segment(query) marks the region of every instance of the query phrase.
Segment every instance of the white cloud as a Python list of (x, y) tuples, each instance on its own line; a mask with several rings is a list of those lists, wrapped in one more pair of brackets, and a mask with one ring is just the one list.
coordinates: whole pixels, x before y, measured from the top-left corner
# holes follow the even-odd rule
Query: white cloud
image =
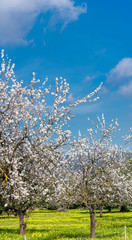
[(13, 43), (18, 44), (28, 44), (26, 37), (27, 35), (34, 25), (35, 22), (40, 13), (44, 14), (49, 11), (50, 12), (52, 16), (50, 22), (50, 24), (56, 24), (59, 20), (63, 21), (64, 26), (65, 25), (72, 21), (77, 20), (80, 14), (84, 13), (88, 10), (87, 9), (86, 5), (76, 6), (74, 1), (72, 0), (1, 0), (0, 3), (0, 44), (9, 44)]
[(104, 86), (102, 86), (99, 92), (100, 95), (105, 94), (106, 94), (110, 91)]
[(95, 51), (95, 55), (99, 55), (100, 56), (105, 54), (107, 50), (107, 48), (105, 48)]
[(118, 91), (118, 95), (119, 94), (123, 96), (132, 97), (132, 79), (128, 84), (121, 86), (120, 87)]
[(84, 83), (86, 83), (91, 81), (96, 78), (93, 76), (91, 76), (87, 75), (84, 80)]
[(75, 102), (75, 98), (73, 97), (72, 93), (68, 95), (67, 102), (71, 103)]
[(98, 102), (94, 103), (90, 103), (92, 104), (88, 103), (82, 104), (77, 107), (73, 109), (73, 114), (82, 114), (93, 113), (97, 112), (95, 113), (102, 111), (101, 108), (102, 108), (100, 103)]
[(132, 77), (132, 58), (123, 58), (123, 59), (119, 61), (117, 65), (108, 73), (110, 74), (107, 74), (107, 80), (110, 82), (112, 82), (116, 84), (117, 83), (119, 83), (125, 79), (128, 78)]

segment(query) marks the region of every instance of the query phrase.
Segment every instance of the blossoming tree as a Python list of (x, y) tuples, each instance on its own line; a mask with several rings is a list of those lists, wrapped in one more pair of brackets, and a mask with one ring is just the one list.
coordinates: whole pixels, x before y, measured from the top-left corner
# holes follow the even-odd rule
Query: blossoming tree
[(124, 139), (127, 143), (131, 143), (132, 141), (132, 126), (130, 129), (130, 134), (125, 136)]
[(10, 60), (4, 58), (4, 52), (2, 49), (1, 57), (2, 59), (0, 75), (0, 165), (1, 167), (9, 178), (5, 186), (2, 185), (0, 189), (0, 195), (5, 207), (7, 208), (15, 214), (19, 216), (20, 224), (20, 234), (24, 234), (26, 229), (26, 224), (24, 221), (24, 217), (28, 209), (32, 209), (32, 208), (36, 202), (40, 201), (41, 197), (46, 198), (53, 181), (55, 181), (54, 174), (55, 169), (57, 169), (60, 156), (59, 148), (69, 141), (71, 133), (67, 126), (67, 122), (72, 118), (71, 109), (83, 102), (87, 102), (95, 101), (99, 98), (93, 98), (94, 94), (100, 89), (101, 84), (96, 90), (80, 100), (77, 101), (73, 104), (68, 105), (66, 100), (69, 90), (69, 86), (66, 80), (56, 78), (55, 91), (52, 91), (50, 86), (46, 87), (48, 79), (47, 79), (40, 85), (39, 80), (36, 80), (35, 73), (33, 73), (33, 78), (29, 86), (23, 86), (23, 82), (17, 82), (14, 72), (14, 63), (12, 66)]
[(122, 156), (117, 149), (111, 146), (112, 136), (113, 132), (117, 129), (118, 125), (117, 121), (113, 122), (113, 119), (107, 128), (105, 121), (103, 113), (101, 120), (98, 116), (98, 122), (96, 123), (92, 122), (93, 127), (88, 130), (88, 136), (82, 137), (79, 132), (79, 138), (74, 140), (72, 149), (70, 149), (69, 154), (69, 162), (71, 162), (73, 167), (72, 171), (75, 173), (76, 171), (76, 180), (73, 185), (73, 190), (72, 194), (77, 198), (80, 203), (84, 203), (90, 210), (91, 230), (91, 237), (95, 239), (95, 210), (97, 205), (101, 205), (111, 199), (112, 195), (117, 196), (116, 191), (121, 194), (123, 183), (126, 179), (126, 176), (122, 174), (121, 170), (122, 162)]

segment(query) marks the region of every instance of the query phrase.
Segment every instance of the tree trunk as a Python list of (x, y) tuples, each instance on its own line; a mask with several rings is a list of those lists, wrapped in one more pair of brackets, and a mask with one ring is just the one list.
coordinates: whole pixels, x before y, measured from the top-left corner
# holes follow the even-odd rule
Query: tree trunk
[(126, 205), (122, 205), (120, 209), (120, 212), (128, 212), (129, 210)]
[(20, 230), (20, 234), (23, 235), (25, 234), (26, 228), (26, 223), (24, 221), (24, 214), (25, 213), (21, 212), (20, 211), (19, 216)]
[(91, 231), (91, 238), (95, 239), (95, 207), (96, 206), (92, 205), (90, 207), (90, 221), (91, 227), (90, 225)]
[(108, 213), (111, 213), (111, 208), (112, 207), (108, 206)]
[(102, 215), (103, 207), (101, 203), (100, 208), (100, 218), (102, 218)]

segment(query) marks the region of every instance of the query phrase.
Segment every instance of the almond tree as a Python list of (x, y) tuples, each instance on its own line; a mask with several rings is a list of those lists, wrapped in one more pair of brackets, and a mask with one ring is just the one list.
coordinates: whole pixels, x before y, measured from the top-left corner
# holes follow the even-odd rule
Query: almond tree
[(132, 126), (130, 129), (130, 134), (125, 136), (124, 139), (127, 143), (131, 143), (132, 141)]
[(108, 199), (111, 194), (113, 190), (113, 186), (114, 176), (118, 175), (118, 170), (117, 166), (122, 164), (118, 162), (116, 158), (111, 157), (112, 149), (110, 146), (112, 139), (112, 133), (117, 130), (118, 125), (117, 121), (113, 122), (113, 119), (107, 128), (105, 121), (103, 113), (101, 120), (98, 116), (98, 122), (96, 123), (92, 122), (93, 128), (88, 129), (88, 136), (81, 137), (81, 135), (79, 132), (79, 138), (74, 140), (72, 149), (69, 153), (69, 161), (72, 162), (73, 168), (72, 172), (76, 172), (76, 181), (73, 186), (73, 193), (78, 200), (83, 203), (88, 207), (90, 211), (91, 231), (91, 237), (95, 239), (95, 213), (96, 205), (100, 205)]
[[(126, 174), (130, 174), (129, 180), (131, 181), (129, 189), (132, 189), (132, 149), (129, 149), (128, 147), (127, 152), (127, 153), (125, 157), (125, 163), (127, 167), (126, 172)], [(124, 137), (123, 137), (126, 143), (130, 145), (127, 146), (131, 146), (132, 142), (132, 128), (131, 126), (129, 133), (129, 135), (127, 135)], [(126, 211), (128, 210), (127, 207), (128, 204), (132, 204), (131, 203), (130, 201), (126, 201), (126, 203), (124, 200), (124, 203), (121, 207), (121, 211)], [(131, 199), (132, 197), (132, 192), (131, 194)]]
[(112, 159), (112, 163), (109, 167), (108, 165), (109, 175), (109, 179), (111, 184), (111, 188), (110, 189), (109, 194), (106, 194), (105, 203), (106, 201), (107, 205), (125, 206), (131, 204), (132, 200), (132, 181), (130, 168), (131, 168), (130, 162), (127, 159), (127, 152), (125, 149), (119, 148), (116, 145), (110, 148), (110, 158)]
[(64, 148), (60, 156), (61, 158), (59, 162), (58, 161), (58, 166), (57, 171), (54, 171), (55, 177), (55, 181), (53, 186), (52, 184), (51, 190), (47, 199), (46, 203), (48, 207), (52, 207), (58, 210), (59, 211), (64, 211), (75, 204), (78, 204), (78, 202), (76, 199), (74, 194), (73, 193), (73, 187), (76, 177), (76, 172), (69, 169), (69, 165), (67, 161), (67, 158), (64, 152)]
[(57, 168), (60, 157), (59, 148), (69, 142), (71, 133), (67, 125), (68, 121), (72, 118), (71, 112), (72, 108), (83, 102), (88, 102), (95, 101), (99, 98), (93, 98), (94, 94), (100, 89), (101, 84), (96, 90), (80, 100), (77, 101), (73, 104), (68, 105), (66, 100), (69, 92), (69, 86), (66, 80), (56, 78), (55, 91), (52, 91), (51, 86), (46, 87), (48, 79), (47, 79), (40, 85), (39, 80), (36, 80), (36, 75), (34, 72), (32, 80), (29, 86), (23, 86), (23, 82), (17, 82), (14, 72), (14, 64), (11, 65), (11, 60), (4, 59), (4, 52), (2, 49), (1, 57), (2, 59), (0, 75), (0, 165), (4, 172), (9, 178), (5, 186), (1, 186), (0, 193), (3, 202), (6, 208), (7, 208), (15, 214), (19, 216), (20, 224), (20, 233), (25, 234), (26, 224), (23, 220), (27, 210), (32, 208), (42, 197), (47, 197), (52, 182), (55, 181), (54, 172)]

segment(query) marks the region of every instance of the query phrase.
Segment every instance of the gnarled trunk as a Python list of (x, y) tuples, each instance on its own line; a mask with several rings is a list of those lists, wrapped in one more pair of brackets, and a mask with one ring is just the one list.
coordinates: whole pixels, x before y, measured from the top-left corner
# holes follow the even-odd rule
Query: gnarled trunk
[(95, 206), (92, 204), (90, 207), (90, 221), (91, 227), (90, 225), (91, 233), (91, 238), (95, 239)]
[(100, 218), (102, 218), (102, 215), (103, 207), (101, 203), (100, 208)]
[(111, 208), (112, 207), (108, 206), (108, 213), (111, 213)]
[(20, 234), (23, 235), (25, 234), (26, 228), (26, 223), (24, 221), (24, 213), (22, 212), (19, 213), (19, 218), (20, 230)]

